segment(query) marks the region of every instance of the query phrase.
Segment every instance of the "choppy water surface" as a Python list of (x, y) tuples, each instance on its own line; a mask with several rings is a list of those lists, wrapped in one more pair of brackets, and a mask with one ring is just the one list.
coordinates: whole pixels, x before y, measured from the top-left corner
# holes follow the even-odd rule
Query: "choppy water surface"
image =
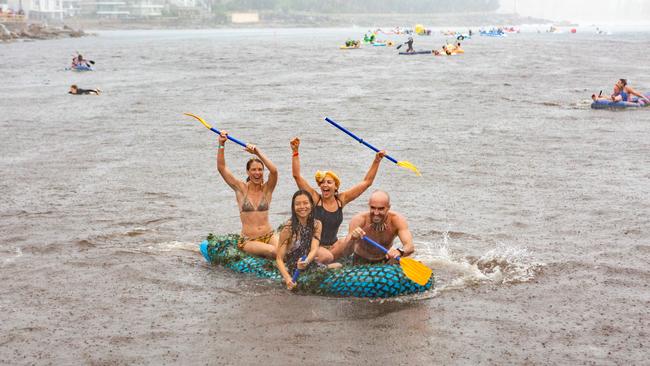
[[(397, 56), (394, 49), (378, 47), (342, 52), (337, 45), (365, 30), (249, 30), (101, 32), (98, 37), (0, 45), (0, 134), (0, 218), (0, 364), (156, 364), (347, 363), (397, 361), (414, 364), (640, 364), (646, 361), (649, 299), (647, 259), (650, 252), (650, 112), (646, 110), (616, 112), (589, 110), (589, 96), (625, 77), (640, 90), (650, 91), (647, 59), (650, 33), (616, 33), (612, 35), (523, 33), (502, 39), (476, 37), (464, 43), (466, 55), (451, 57)], [(182, 113), (195, 112), (247, 142), (257, 143), (280, 168), (280, 181), (271, 206), (271, 222), (276, 225), (289, 216), (290, 198), (295, 189), (290, 170), (290, 137), (301, 136), (303, 172), (307, 176), (318, 169), (334, 169), (342, 177), (344, 190), (362, 178), (374, 154), (322, 121), (328, 115), (401, 160), (413, 161), (423, 172), (421, 179), (385, 160), (374, 186), (390, 192), (395, 210), (405, 214), (416, 239), (419, 259), (433, 267), (439, 281), (436, 292), (393, 300), (373, 301), (290, 295), (279, 286), (206, 265), (194, 248), (208, 232), (238, 232), (239, 222), (234, 196), (215, 170), (216, 136)], [(64, 71), (75, 49), (97, 62), (96, 71), (82, 74)], [(247, 155), (229, 143), (226, 160), (235, 174), (243, 177)], [(105, 91), (100, 97), (65, 94), (72, 83)], [(440, 47), (448, 38), (437, 36), (416, 38), (416, 48)], [(366, 207), (368, 192), (345, 209), (346, 220)]]

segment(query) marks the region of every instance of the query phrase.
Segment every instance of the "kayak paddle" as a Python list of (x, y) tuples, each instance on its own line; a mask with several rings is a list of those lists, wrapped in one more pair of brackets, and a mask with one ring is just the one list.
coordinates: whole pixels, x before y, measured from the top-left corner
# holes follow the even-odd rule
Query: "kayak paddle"
[[(376, 152), (380, 150), (355, 135), (344, 127), (339, 124), (328, 117), (326, 117), (325, 120), (362, 144), (366, 146)], [(421, 176), (421, 174), (417, 167), (413, 164), (407, 161), (398, 161), (389, 155), (385, 155), (385, 159), (386, 158), (399, 166), (406, 168), (413, 171), (419, 176)]]
[[(398, 257), (396, 258), (400, 265), (404, 273), (409, 279), (418, 284), (424, 287), (428, 282), (432, 274), (432, 270), (422, 263), (418, 261), (411, 258), (405, 257)], [(362, 239), (371, 244), (382, 251), (387, 254), (388, 250), (373, 240), (367, 237), (368, 236), (363, 236)]]
[[(185, 115), (190, 116), (196, 119), (200, 122), (208, 129), (214, 132), (220, 136), (221, 132), (210, 125), (203, 119), (200, 117), (191, 113), (184, 113)], [(243, 142), (227, 134), (227, 138), (245, 148), (246, 148), (246, 144)]]

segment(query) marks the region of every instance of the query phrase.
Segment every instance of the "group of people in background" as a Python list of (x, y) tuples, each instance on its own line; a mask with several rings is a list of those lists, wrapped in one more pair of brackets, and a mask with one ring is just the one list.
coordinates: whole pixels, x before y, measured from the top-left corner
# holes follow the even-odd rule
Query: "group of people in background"
[[(254, 156), (246, 164), (247, 176), (245, 180), (237, 179), (225, 163), (225, 145), (228, 139), (226, 131), (222, 131), (218, 139), (217, 170), (234, 192), (239, 209), (242, 227), (238, 249), (253, 255), (274, 259), (288, 289), (293, 289), (296, 285), (291, 275), (295, 269), (306, 270), (317, 267), (334, 269), (342, 266), (337, 261), (351, 257), (352, 264), (393, 263), (397, 257), (412, 255), (415, 250), (406, 219), (400, 214), (391, 210), (390, 198), (387, 192), (376, 190), (370, 195), (367, 211), (358, 213), (350, 221), (347, 235), (339, 239), (338, 231), (343, 221), (343, 210), (345, 206), (359, 197), (373, 184), (385, 152), (381, 151), (376, 154), (363, 180), (344, 191), (340, 191), (341, 180), (337, 174), (331, 170), (315, 172), (315, 188), (301, 175), (299, 147), (301, 141), (296, 137), (290, 141), (292, 156), (292, 174), (298, 189), (293, 195), (291, 205), (291, 216), (276, 234), (269, 221), (269, 211), (278, 178), (278, 169), (256, 145), (248, 144), (245, 150)], [(364, 235), (374, 240), (388, 250), (386, 254), (364, 241)], [(393, 242), (398, 236), (402, 245), (399, 249), (393, 247)], [(268, 179), (263, 176), (268, 169)]]

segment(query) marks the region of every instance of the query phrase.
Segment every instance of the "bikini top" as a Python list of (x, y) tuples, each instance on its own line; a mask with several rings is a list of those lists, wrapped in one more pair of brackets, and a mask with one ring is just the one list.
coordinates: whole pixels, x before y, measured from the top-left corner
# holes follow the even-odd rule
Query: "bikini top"
[(263, 194), (262, 198), (258, 204), (255, 208), (248, 197), (248, 190), (245, 195), (243, 201), (241, 208), (241, 212), (267, 211), (269, 210), (269, 204), (266, 200), (266, 196)]

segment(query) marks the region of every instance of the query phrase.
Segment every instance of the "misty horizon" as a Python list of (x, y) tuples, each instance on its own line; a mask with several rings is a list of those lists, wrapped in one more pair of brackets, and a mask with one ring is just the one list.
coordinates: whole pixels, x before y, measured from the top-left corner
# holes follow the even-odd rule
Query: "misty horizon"
[(544, 1), (532, 0), (500, 0), (500, 13), (517, 13), (523, 16), (528, 16), (559, 21), (569, 21), (581, 23), (603, 23), (624, 25), (625, 24), (650, 24), (650, 1), (646, 0), (574, 0), (570, 1), (562, 0), (548, 0)]

